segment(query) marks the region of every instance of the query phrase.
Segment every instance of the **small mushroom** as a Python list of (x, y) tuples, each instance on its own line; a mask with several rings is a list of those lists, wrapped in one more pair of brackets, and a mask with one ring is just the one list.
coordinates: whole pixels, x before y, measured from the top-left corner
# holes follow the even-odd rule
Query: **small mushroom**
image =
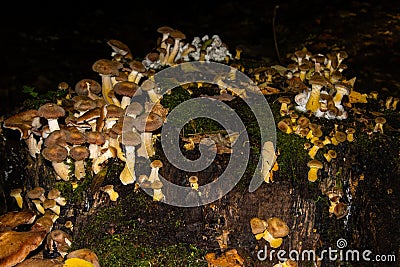
[(154, 103), (158, 102), (162, 96), (163, 95), (158, 94), (157, 91), (157, 84), (153, 81), (149, 79), (147, 79), (141, 84), (140, 89), (145, 92), (147, 92), (148, 95), (151, 102)]
[(65, 181), (69, 181), (69, 169), (67, 165), (64, 162), (68, 155), (68, 151), (66, 148), (59, 145), (52, 145), (54, 146), (45, 147), (42, 151), (42, 156), (47, 160), (52, 162), (52, 166), (58, 177)]
[(56, 130), (60, 130), (59, 124), (58, 123), (58, 119), (61, 117), (65, 116), (65, 110), (60, 106), (56, 104), (52, 103), (46, 103), (39, 107), (38, 112), (37, 110), (39, 116), (44, 118), (47, 120), (50, 132), (52, 132)]
[(384, 130), (383, 131), (383, 126), (386, 122), (386, 119), (383, 117), (376, 117), (375, 120), (375, 125), (373, 131), (374, 132), (378, 132), (382, 134), (383, 134)]
[(337, 157), (337, 155), (336, 151), (335, 151), (331, 149), (329, 150), (325, 153), (324, 154), (324, 158), (328, 161), (326, 162), (330, 162), (333, 159)]
[(138, 84), (132, 81), (120, 81), (113, 86), (113, 89), (116, 95), (118, 95), (122, 96), (122, 99), (120, 103), (121, 104), (121, 108), (126, 109), (126, 108), (131, 102), (132, 97), (133, 97), (139, 88)]
[(124, 147), (125, 151), (125, 157), (126, 159), (124, 168), (120, 174), (119, 178), (123, 185), (131, 184), (135, 182), (136, 180), (135, 168), (136, 156), (135, 152), (136, 150), (136, 146), (140, 144), (141, 142), (141, 138), (139, 133), (134, 131), (128, 131), (123, 133), (122, 138), (122, 143)]
[(323, 76), (318, 75), (314, 75), (309, 79), (309, 83), (310, 83), (312, 88), (311, 89), (310, 95), (306, 104), (306, 108), (308, 111), (315, 112), (320, 109), (320, 92), (323, 87), (327, 85), (327, 81), (326, 80)]
[(308, 168), (309, 166), (308, 176), (308, 180), (311, 182), (315, 182), (318, 178), (318, 170), (322, 168), (323, 166), (321, 162), (315, 159), (311, 159), (307, 164)]
[(154, 181), (158, 181), (160, 180), (159, 175), (159, 170), (162, 166), (163, 168), (163, 164), (161, 160), (155, 160), (150, 163), (151, 171), (148, 179), (152, 184)]
[(44, 196), (45, 190), (43, 187), (37, 186), (27, 192), (26, 196), (30, 199), (38, 199), (42, 202), (44, 202), (46, 199), (45, 194)]
[(114, 189), (114, 186), (112, 185), (107, 185), (101, 188), (101, 190), (105, 192), (109, 195), (110, 200), (115, 202), (115, 200), (116, 202), (119, 196), (118, 191), (117, 193)]
[(319, 149), (324, 147), (323, 141), (322, 140), (316, 139), (313, 143), (313, 145), (309, 151), (308, 154), (312, 160), (313, 159), (314, 159)]
[(75, 177), (79, 180), (85, 177), (86, 172), (85, 163), (85, 159), (87, 159), (88, 158), (90, 153), (88, 148), (84, 146), (80, 145), (71, 148), (69, 152), (69, 154), (74, 161), (74, 173)]
[(64, 231), (60, 229), (56, 229), (51, 231), (48, 235), (46, 239), (46, 246), (45, 246), (48, 251), (52, 252), (55, 250), (60, 253), (62, 257), (66, 256), (72, 244), (72, 238), (69, 234)]
[(156, 181), (152, 182), (150, 187), (153, 189), (153, 200), (155, 201), (159, 201), (163, 200), (165, 196), (164, 195), (162, 191), (163, 183), (159, 180), (154, 180)]
[(347, 136), (347, 141), (352, 142), (354, 141), (354, 137), (355, 129), (351, 127), (346, 130)]
[(50, 190), (47, 195), (47, 199), (54, 199), (57, 203), (57, 204), (61, 206), (65, 206), (67, 202), (64, 196), (63, 198), (61, 195), (60, 189), (59, 191), (57, 188), (54, 188)]
[(10, 196), (14, 198), (15, 198), (16, 201), (19, 208), (22, 209), (23, 205), (23, 199), (21, 193), (22, 193), (22, 189), (20, 188), (15, 188), (17, 189), (12, 189), (10, 192)]
[(93, 172), (96, 174), (100, 172), (101, 168), (101, 164), (102, 164), (110, 158), (115, 158), (117, 155), (117, 150), (113, 147), (109, 146), (106, 151), (97, 158), (93, 160), (92, 167)]
[(262, 238), (269, 242), (270, 246), (273, 248), (277, 248), (281, 245), (283, 241), (283, 237), (287, 236), (289, 232), (289, 228), (287, 224), (281, 219), (277, 217), (272, 217), (268, 219), (267, 218), (266, 224), (267, 222), (267, 226), (263, 233)]
[(198, 184), (198, 177), (194, 175), (190, 176), (188, 180), (191, 188), (195, 190), (198, 190), (199, 185)]
[(108, 59), (100, 59), (96, 61), (95, 61), (92, 66), (92, 70), (98, 73), (100, 76), (102, 80), (101, 87), (102, 85), (102, 94), (107, 104), (114, 104), (113, 99), (109, 96), (109, 92), (113, 89), (112, 79), (110, 79), (114, 76), (118, 76), (119, 72), (119, 70), (123, 67), (122, 63)]
[(60, 215), (60, 207), (54, 199), (46, 199), (43, 203), (43, 207), (45, 210), (48, 209), (55, 213), (56, 215)]
[(283, 116), (285, 116), (289, 114), (289, 105), (291, 102), (290, 98), (286, 97), (280, 97), (277, 99), (279, 103), (281, 103), (280, 111), (280, 115)]

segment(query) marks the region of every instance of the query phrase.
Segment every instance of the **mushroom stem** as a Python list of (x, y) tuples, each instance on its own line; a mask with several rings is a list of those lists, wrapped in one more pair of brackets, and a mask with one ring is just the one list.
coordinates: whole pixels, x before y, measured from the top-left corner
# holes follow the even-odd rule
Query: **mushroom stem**
[(53, 168), (56, 173), (62, 180), (67, 181), (69, 180), (69, 169), (67, 165), (63, 162), (57, 162), (53, 161), (52, 164)]
[(308, 173), (308, 180), (311, 182), (315, 182), (318, 178), (318, 169), (313, 167), (311, 167)]
[(101, 168), (101, 166), (100, 165), (110, 158), (115, 158), (117, 154), (117, 152), (115, 148), (111, 146), (109, 146), (106, 152), (105, 152), (93, 161), (92, 168), (94, 173), (96, 174), (100, 172)]
[(125, 166), (121, 173), (120, 174), (119, 178), (123, 185), (131, 184), (135, 182), (136, 180), (135, 169), (134, 171), (135, 163), (135, 146), (125, 146), (126, 161)]
[(313, 86), (308, 100), (306, 105), (306, 109), (312, 112), (316, 112), (319, 109), (320, 105), (319, 101), (320, 99), (320, 88)]
[(60, 129), (57, 119), (53, 118), (55, 119), (48, 118), (50, 119), (47, 119), (50, 132), (57, 131), (55, 130), (60, 130)]
[(102, 93), (103, 97), (107, 104), (114, 104), (114, 103), (113, 99), (109, 96), (109, 93), (113, 88), (112, 82), (111, 75), (100, 74), (100, 75), (102, 79)]
[(154, 156), (155, 154), (155, 150), (152, 136), (153, 136), (152, 132), (142, 132), (141, 135), (141, 145), (138, 149), (137, 151), (137, 155), (140, 157), (148, 158)]
[(162, 189), (153, 189), (153, 200), (156, 201), (161, 201), (164, 197), (164, 193), (163, 195)]
[(84, 160), (76, 160), (74, 163), (74, 171), (75, 177), (79, 180), (84, 177), (86, 172), (85, 167)]

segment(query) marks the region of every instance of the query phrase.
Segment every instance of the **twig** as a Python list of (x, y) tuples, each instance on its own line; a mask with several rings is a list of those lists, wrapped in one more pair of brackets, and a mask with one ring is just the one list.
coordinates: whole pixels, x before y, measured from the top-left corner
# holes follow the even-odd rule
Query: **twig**
[(274, 8), (272, 23), (274, 43), (276, 55), (278, 60), (279, 64), (282, 65), (282, 62), (280, 56), (278, 45), (276, 34), (275, 24), (277, 8), (278, 10), (279, 6), (280, 5), (276, 5)]

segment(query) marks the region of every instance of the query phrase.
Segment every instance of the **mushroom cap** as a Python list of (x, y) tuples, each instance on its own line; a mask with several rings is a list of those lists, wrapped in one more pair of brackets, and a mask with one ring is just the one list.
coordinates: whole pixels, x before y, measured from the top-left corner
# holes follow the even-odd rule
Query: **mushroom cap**
[(347, 137), (346, 133), (345, 133), (341, 131), (336, 131), (335, 136), (336, 140), (339, 142), (343, 142), (347, 140)]
[(113, 88), (114, 92), (118, 95), (126, 96), (129, 97), (133, 97), (138, 89), (139, 89), (139, 85), (134, 82), (128, 81), (121, 81), (117, 83), (113, 86)]
[(146, 68), (142, 62), (137, 60), (133, 60), (129, 62), (129, 65), (131, 69), (140, 73), (142, 73), (146, 72), (147, 69)]
[(66, 148), (56, 144), (56, 145), (46, 147), (41, 151), (42, 155), (45, 159), (50, 161), (59, 163), (66, 159), (68, 155), (68, 151)]
[(112, 48), (114, 52), (123, 56), (124, 56), (131, 53), (131, 51), (127, 45), (121, 41), (115, 39), (111, 39), (107, 41), (107, 44)]
[(61, 130), (56, 130), (50, 133), (47, 137), (44, 142), (44, 146), (47, 147), (52, 146), (57, 144), (61, 146), (67, 146), (66, 137), (68, 131), (67, 131), (64, 129), (59, 129)]
[(30, 258), (23, 261), (16, 265), (14, 266), (19, 267), (63, 267), (64, 265), (60, 260), (54, 259), (46, 259), (34, 258)]
[(163, 183), (161, 181), (157, 180), (151, 183), (151, 188), (154, 189), (161, 189), (163, 187)]
[(383, 117), (376, 117), (375, 119), (375, 123), (383, 124), (386, 123), (386, 119)]
[(39, 198), (43, 196), (45, 192), (45, 189), (41, 187), (37, 186), (38, 187), (35, 187), (27, 192), (26, 196), (30, 199), (35, 199)]
[(80, 145), (85, 143), (86, 141), (86, 135), (78, 130), (73, 128), (70, 132), (69, 130), (66, 136), (66, 142), (70, 144), (76, 145)]
[(162, 126), (164, 122), (161, 116), (157, 114), (154, 112), (146, 112), (137, 117), (133, 122), (135, 127), (138, 131), (152, 132), (158, 129)]
[(162, 168), (163, 166), (163, 164), (161, 160), (154, 160), (150, 163), (150, 167), (155, 168)]
[(106, 75), (117, 76), (119, 75), (119, 68), (120, 70), (123, 66), (122, 63), (108, 59), (100, 59), (96, 61), (95, 61), (92, 66), (92, 70), (102, 75)]
[(125, 110), (122, 108), (118, 106), (113, 104), (110, 104), (106, 106), (107, 113), (106, 116), (108, 118), (119, 118), (123, 116), (124, 116)]
[(169, 34), (174, 31), (174, 29), (168, 26), (162, 26), (157, 28), (157, 32), (163, 34)]
[(86, 96), (89, 94), (89, 91), (95, 94), (99, 94), (101, 91), (101, 84), (95, 80), (93, 79), (87, 78), (85, 78), (78, 81), (75, 86), (75, 91), (77, 95)]
[(350, 92), (350, 86), (343, 82), (336, 82), (334, 86), (337, 91), (342, 93), (344, 95), (348, 95)]
[(182, 40), (186, 39), (186, 35), (182, 32), (178, 30), (173, 30), (170, 34), (170, 36), (176, 40)]
[(156, 83), (153, 81), (148, 79), (146, 80), (142, 83), (140, 87), (142, 91), (148, 91), (152, 90), (156, 88)]
[(46, 119), (57, 119), (57, 118), (65, 116), (65, 110), (60, 106), (54, 103), (46, 103), (39, 107), (38, 112), (37, 114), (41, 117), (43, 117)]
[(91, 110), (97, 108), (97, 104), (95, 100), (94, 100), (89, 97), (83, 95), (79, 95), (72, 98), (72, 99), (74, 103), (73, 106), (74, 109), (80, 112), (83, 112)]
[(314, 75), (310, 78), (308, 82), (309, 82), (309, 84), (313, 85), (313, 84), (322, 86), (326, 86), (328, 83), (326, 79), (325, 80), (324, 76), (318, 75), (316, 74)]
[(280, 121), (279, 121), (277, 125), (279, 130), (280, 130), (285, 133), (287, 133), (287, 130), (288, 132), (290, 126), (283, 120), (282, 120)]
[(332, 158), (336, 158), (337, 156), (337, 155), (336, 151), (335, 151), (331, 149), (327, 151), (327, 154)]
[(347, 210), (347, 205), (345, 203), (341, 202), (340, 202), (336, 204), (334, 208), (333, 213), (336, 215), (337, 219), (340, 219), (347, 215), (348, 211)]
[(47, 209), (50, 208), (54, 207), (58, 204), (57, 203), (54, 199), (46, 199), (43, 203), (43, 208)]
[(251, 228), (253, 234), (259, 234), (265, 231), (267, 227), (267, 223), (266, 221), (256, 217), (254, 217), (250, 220), (250, 224)]
[(87, 158), (88, 158), (90, 153), (88, 148), (84, 146), (78, 145), (79, 146), (75, 146), (70, 149), (69, 153), (72, 158), (77, 161), (83, 160)]
[(100, 267), (99, 261), (97, 255), (91, 250), (86, 248), (82, 248), (80, 249), (74, 250), (67, 254), (66, 259), (75, 258), (77, 258), (85, 260), (93, 264), (94, 266), (95, 267)]
[(198, 177), (194, 175), (192, 176), (190, 176), (188, 180), (189, 180), (190, 183), (197, 183), (198, 181)]
[(126, 109), (126, 116), (130, 117), (131, 115), (136, 116), (140, 115), (143, 111), (144, 109), (142, 105), (138, 102), (133, 102), (129, 104)]
[(11, 230), (20, 225), (26, 224), (30, 224), (35, 220), (36, 216), (36, 215), (33, 211), (29, 210), (24, 210), (20, 211), (11, 211), (4, 214), (0, 216), (0, 232), (4, 232), (10, 230)]
[(52, 189), (48, 192), (47, 197), (49, 199), (55, 199), (61, 196), (61, 191), (59, 189), (55, 188)]
[(86, 133), (86, 141), (90, 144), (102, 145), (105, 143), (106, 139), (106, 138), (103, 132), (95, 131), (90, 131)]
[(302, 128), (308, 127), (309, 123), (310, 125), (310, 120), (306, 117), (304, 116), (302, 116), (297, 119), (297, 124)]
[(21, 133), (21, 139), (25, 139), (29, 137), (29, 131), (32, 127), (32, 123), (34, 118), (39, 116), (37, 110), (32, 109), (30, 110), (24, 111), (14, 115), (10, 117), (5, 120), (3, 126), (10, 129), (19, 130)]
[(321, 169), (323, 166), (323, 165), (319, 160), (313, 159), (311, 160), (307, 163), (307, 165), (308, 167), (313, 168)]
[(268, 232), (275, 238), (278, 238), (287, 236), (289, 233), (289, 228), (287, 224), (281, 219), (277, 217), (272, 217), (267, 219), (267, 228)]
[(128, 132), (124, 132), (122, 136), (122, 144), (124, 144), (126, 146), (136, 146), (140, 144), (141, 144), (141, 136), (138, 132), (132, 131), (126, 131)]
[(287, 97), (280, 97), (277, 99), (279, 103), (283, 103), (290, 104), (291, 103), (291, 99)]
[(0, 233), (0, 248), (1, 246), (0, 255), (0, 264), (3, 266), (14, 266), (19, 263), (23, 261), (28, 255), (32, 251), (39, 247), (45, 238), (47, 234), (47, 232), (43, 230), (39, 231), (34, 231), (30, 230), (32, 231), (24, 232), (8, 231)]

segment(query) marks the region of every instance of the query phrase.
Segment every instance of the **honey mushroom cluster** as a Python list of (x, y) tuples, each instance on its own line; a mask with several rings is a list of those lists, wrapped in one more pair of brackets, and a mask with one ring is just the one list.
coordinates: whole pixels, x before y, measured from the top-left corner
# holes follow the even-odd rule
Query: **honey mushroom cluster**
[[(89, 249), (83, 248), (71, 251), (72, 237), (67, 233), (60, 229), (54, 229), (54, 221), (46, 214), (42, 215), (26, 209), (21, 211), (10, 211), (0, 216), (0, 262), (1, 266), (51, 266), (55, 267), (76, 266), (91, 266), (100, 267), (99, 261), (97, 255)], [(48, 258), (40, 257), (38, 248), (44, 243), (44, 247), (43, 254), (52, 254), (52, 259)], [(26, 225), (27, 230), (15, 230), (17, 227)], [(34, 193), (41, 199), (40, 190), (35, 189)], [(54, 197), (59, 194), (53, 191)], [(79, 263), (86, 265), (77, 265)]]
[(264, 239), (269, 242), (270, 246), (273, 248), (277, 248), (281, 246), (283, 242), (283, 238), (289, 234), (289, 228), (285, 221), (280, 218), (276, 217), (271, 217), (266, 220), (261, 219), (254, 216), (250, 221), (251, 230), (257, 240)]

